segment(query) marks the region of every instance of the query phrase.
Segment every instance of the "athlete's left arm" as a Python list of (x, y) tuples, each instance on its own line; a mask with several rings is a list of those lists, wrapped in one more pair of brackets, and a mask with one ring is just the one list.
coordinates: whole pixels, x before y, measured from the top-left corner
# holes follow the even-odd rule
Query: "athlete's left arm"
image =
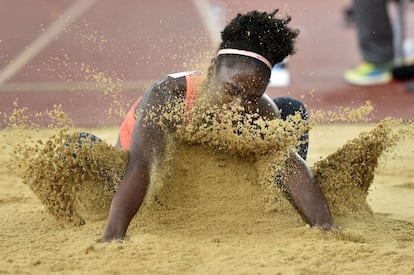
[[(282, 177), (282, 183), (285, 187), (295, 207), (306, 221), (312, 226), (317, 226), (324, 229), (334, 229), (338, 228), (334, 224), (323, 193), (310, 168), (302, 157), (291, 149), (289, 155), (284, 164), (284, 173)], [(264, 110), (263, 114), (268, 117), (279, 117), (279, 111), (276, 105), (268, 95), (264, 94), (261, 101), (261, 110)]]
[(285, 162), (284, 173), (282, 176), (282, 182), (291, 198), (294, 205), (302, 216), (311, 226), (315, 226), (329, 230), (338, 228), (334, 224), (333, 219), (327, 205), (324, 195), (311, 170), (304, 160), (294, 151), (290, 149), (290, 154), (288, 158)]

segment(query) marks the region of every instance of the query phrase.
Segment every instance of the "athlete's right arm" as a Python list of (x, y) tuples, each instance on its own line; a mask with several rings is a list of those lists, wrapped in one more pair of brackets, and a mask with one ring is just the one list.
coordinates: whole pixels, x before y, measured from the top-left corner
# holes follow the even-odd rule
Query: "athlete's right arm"
[(134, 129), (129, 154), (129, 158), (125, 174), (112, 201), (108, 221), (101, 241), (108, 241), (124, 238), (128, 227), (132, 219), (140, 208), (146, 193), (150, 178), (151, 165), (155, 157), (160, 157), (163, 153), (165, 142), (165, 129), (161, 128), (158, 123), (154, 123), (148, 116), (160, 117), (160, 110), (159, 106), (164, 106), (167, 101), (171, 98), (171, 93), (165, 93), (166, 86), (156, 86), (147, 91), (138, 107), (141, 113), (138, 116)]

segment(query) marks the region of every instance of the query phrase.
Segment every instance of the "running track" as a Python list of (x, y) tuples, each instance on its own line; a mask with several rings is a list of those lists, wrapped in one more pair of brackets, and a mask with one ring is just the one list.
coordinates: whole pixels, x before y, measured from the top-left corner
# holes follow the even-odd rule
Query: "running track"
[[(342, 71), (360, 62), (354, 30), (343, 22), (343, 10), (350, 1), (345, 0), (327, 1), (320, 0), (308, 1), (279, 1), (181, 0), (173, 1), (159, 0), (145, 1), (123, 0), (79, 0), (75, 1), (63, 0), (58, 1), (44, 0), (1, 0), (0, 5), (0, 112), (8, 113), (14, 108), (12, 102), (18, 97), (20, 106), (27, 106), (32, 113), (60, 104), (79, 127), (115, 125), (120, 124), (121, 118), (115, 115), (109, 117), (101, 114), (114, 106), (112, 92), (119, 91), (119, 102), (126, 107), (154, 81), (167, 73), (194, 69), (214, 47), (218, 32), (226, 21), (240, 12), (256, 9), (269, 11), (276, 7), (287, 11), (293, 18), (291, 25), (300, 29), (301, 33), (297, 44), (298, 52), (290, 61), (291, 84), (284, 88), (269, 88), (268, 93), (272, 96), (286, 95), (302, 99), (310, 109), (334, 110), (338, 106), (356, 108), (371, 100), (375, 108), (376, 120), (389, 116), (414, 119), (414, 93), (405, 92), (404, 83), (394, 82), (383, 86), (363, 87), (350, 86), (342, 81)], [(407, 11), (407, 26), (414, 26), (414, 8), (412, 4)], [(114, 83), (109, 95), (103, 92), (109, 80)], [(414, 29), (408, 29), (407, 34), (412, 37)]]

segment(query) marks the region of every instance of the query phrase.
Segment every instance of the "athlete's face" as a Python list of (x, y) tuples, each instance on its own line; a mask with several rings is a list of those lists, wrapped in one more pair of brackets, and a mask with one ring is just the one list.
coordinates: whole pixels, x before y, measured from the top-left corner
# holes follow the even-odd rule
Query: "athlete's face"
[(213, 88), (222, 104), (236, 104), (244, 107), (246, 111), (255, 111), (260, 98), (263, 96), (269, 81), (270, 71), (263, 70), (263, 66), (257, 64), (257, 61), (243, 57), (243, 62), (240, 62), (240, 57), (236, 58), (227, 58), (217, 66), (215, 76), (213, 83)]

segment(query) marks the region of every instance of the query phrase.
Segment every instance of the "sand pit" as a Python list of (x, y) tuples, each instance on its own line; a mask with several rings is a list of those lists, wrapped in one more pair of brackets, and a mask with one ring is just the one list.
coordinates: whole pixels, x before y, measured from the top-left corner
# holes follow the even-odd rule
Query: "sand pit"
[[(91, 209), (88, 205), (81, 212), (86, 223), (80, 226), (65, 222), (52, 215), (22, 180), (6, 169), (9, 147), (2, 147), (0, 183), (1, 240), (2, 244), (0, 268), (1, 273), (90, 273), (95, 274), (116, 273), (234, 273), (296, 274), (315, 273), (321, 274), (346, 273), (365, 274), (375, 272), (382, 274), (408, 274), (414, 272), (414, 227), (413, 148), (414, 137), (410, 136), (397, 144), (392, 151), (380, 157), (373, 184), (369, 188), (367, 203), (354, 211), (352, 202), (346, 210), (334, 210), (335, 221), (343, 228), (337, 232), (325, 232), (310, 228), (288, 207), (281, 209), (265, 208), (268, 199), (259, 187), (247, 183), (258, 176), (247, 159), (243, 162), (237, 161), (231, 157), (195, 148), (179, 148), (182, 156), (181, 162), (174, 162), (172, 171), (162, 174), (158, 180), (171, 180), (166, 188), (171, 192), (160, 192), (154, 189), (140, 212), (130, 226), (127, 239), (121, 243), (104, 244), (99, 242), (105, 222), (105, 215), (91, 216), (86, 215)], [(356, 125), (316, 125), (311, 131), (309, 163), (313, 164), (322, 160), (362, 132), (374, 129), (374, 124)], [(116, 138), (117, 128), (87, 130), (113, 144)], [(45, 139), (52, 134), (52, 130), (43, 130), (29, 133), (34, 139), (41, 138)], [(187, 178), (188, 182), (179, 184), (173, 178)], [(197, 184), (197, 174), (208, 185)], [(185, 156), (196, 154), (200, 157), (192, 160)], [(230, 175), (233, 180), (222, 181)], [(355, 198), (347, 199), (344, 193), (344, 201), (351, 201)], [(7, 133), (8, 138), (13, 135), (12, 131)], [(105, 207), (101, 206), (100, 211), (105, 212)], [(276, 206), (285, 206), (283, 201)], [(334, 203), (329, 197), (327, 202)]]

